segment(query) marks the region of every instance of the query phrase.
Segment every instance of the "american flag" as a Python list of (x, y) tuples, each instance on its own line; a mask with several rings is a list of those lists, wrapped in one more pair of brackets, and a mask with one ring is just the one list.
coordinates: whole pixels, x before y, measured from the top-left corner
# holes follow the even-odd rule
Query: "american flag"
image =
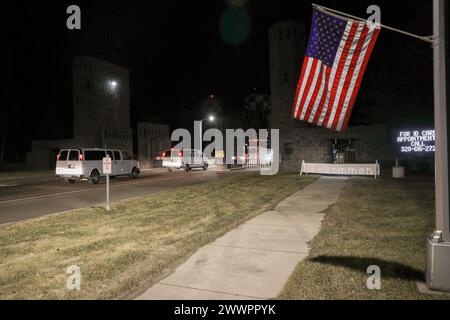
[(351, 20), (324, 12), (319, 9), (313, 9), (313, 15), (310, 36), (296, 93), (292, 113), (293, 117), (320, 126), (339, 131), (346, 129), (351, 113), (362, 79), (364, 72), (380, 30), (378, 26), (359, 21)]

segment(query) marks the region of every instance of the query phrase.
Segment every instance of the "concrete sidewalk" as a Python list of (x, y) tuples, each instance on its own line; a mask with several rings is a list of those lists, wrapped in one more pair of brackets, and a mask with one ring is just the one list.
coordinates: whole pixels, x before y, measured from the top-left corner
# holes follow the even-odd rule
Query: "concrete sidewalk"
[(216, 240), (212, 243), (201, 248), (169, 276), (155, 284), (136, 299), (267, 299), (276, 297), (280, 292), (297, 264), (308, 255), (309, 249), (308, 243), (319, 231), (324, 214), (322, 212), (335, 202), (347, 179), (343, 177), (322, 177), (279, 203), (273, 211), (266, 212), (250, 220)]

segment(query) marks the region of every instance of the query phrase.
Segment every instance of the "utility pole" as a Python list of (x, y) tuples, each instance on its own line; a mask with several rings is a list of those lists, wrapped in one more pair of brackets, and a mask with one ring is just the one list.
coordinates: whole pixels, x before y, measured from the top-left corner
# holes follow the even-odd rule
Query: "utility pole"
[(433, 39), (434, 67), (434, 104), (435, 142), (436, 146), (435, 155), (435, 203), (436, 225), (435, 230), (427, 242), (427, 258), (426, 279), (428, 287), (435, 290), (450, 291), (450, 228), (449, 221), (450, 215), (449, 206), (449, 144), (448, 135), (449, 131), (447, 120), (446, 75), (446, 53), (445, 24), (446, 14), (445, 7), (446, 5), (445, 0), (434, 0), (433, 5)]
[(4, 164), (5, 154), (6, 144), (7, 124), (7, 106), (4, 106), (4, 110), (2, 113), (0, 121), (1, 126), (0, 129), (0, 169), (2, 168)]

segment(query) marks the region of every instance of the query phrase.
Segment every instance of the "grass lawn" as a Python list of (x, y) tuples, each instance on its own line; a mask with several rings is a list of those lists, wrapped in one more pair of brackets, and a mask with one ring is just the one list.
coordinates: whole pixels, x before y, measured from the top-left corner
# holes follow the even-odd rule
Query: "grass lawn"
[[(435, 299), (443, 296), (420, 294), (416, 288), (416, 282), (424, 280), (426, 253), (425, 240), (434, 229), (434, 182), (433, 177), (416, 176), (403, 179), (394, 179), (352, 178), (335, 204), (329, 208), (320, 232), (313, 241), (309, 257), (298, 264), (295, 271), (289, 280), (279, 298), (284, 299)], [(368, 265), (378, 265), (381, 269), (381, 290), (367, 290), (366, 281), (369, 276), (366, 272)]]
[[(135, 288), (147, 288), (166, 272), (189, 257), (196, 249), (210, 242), (249, 219), (273, 207), (281, 200), (313, 181), (314, 177), (300, 177), (296, 174), (280, 174), (276, 176), (261, 176), (255, 173), (181, 188), (167, 192), (116, 202), (109, 213), (98, 207), (81, 209), (0, 227), (0, 299), (98, 299), (131, 297)], [(71, 264), (81, 268), (81, 291), (67, 291), (65, 287), (67, 278), (66, 270)]]
[(6, 180), (20, 178), (40, 177), (49, 176), (55, 176), (55, 171), (53, 170), (38, 170), (34, 171), (30, 170), (31, 171), (0, 171), (0, 181), (2, 180)]

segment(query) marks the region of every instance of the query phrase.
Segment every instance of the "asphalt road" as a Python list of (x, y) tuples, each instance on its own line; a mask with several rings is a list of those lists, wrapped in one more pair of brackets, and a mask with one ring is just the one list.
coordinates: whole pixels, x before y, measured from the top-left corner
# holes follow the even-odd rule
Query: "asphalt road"
[[(103, 180), (97, 185), (93, 185), (86, 181), (81, 181), (72, 185), (57, 177), (42, 177), (40, 178), (32, 178), (0, 181), (0, 224), (23, 220), (63, 211), (96, 205), (100, 205), (105, 202), (106, 196), (105, 181)], [(111, 181), (110, 198), (112, 202), (127, 198), (146, 195), (198, 183), (215, 180), (234, 174), (243, 174), (243, 172), (211, 171), (193, 170), (188, 173), (183, 171), (169, 172), (163, 170), (143, 171), (138, 179), (134, 180), (127, 177), (118, 177)]]

